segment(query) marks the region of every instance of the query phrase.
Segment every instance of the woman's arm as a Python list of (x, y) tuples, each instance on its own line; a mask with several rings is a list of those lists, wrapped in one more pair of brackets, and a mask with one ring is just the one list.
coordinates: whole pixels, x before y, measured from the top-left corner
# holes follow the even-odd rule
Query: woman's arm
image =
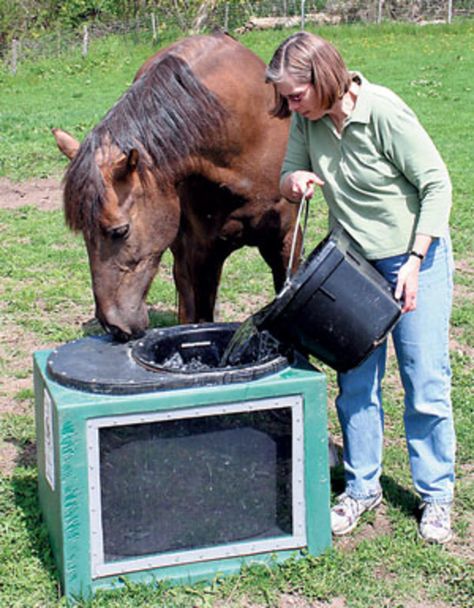
[[(415, 229), (415, 235), (411, 250), (425, 257), (433, 239), (444, 235), (448, 225), (449, 214), (452, 202), (451, 183), (446, 167), (432, 140), (411, 109), (398, 98), (390, 111), (383, 111), (378, 115), (377, 130), (381, 137), (383, 152), (405, 177), (418, 191), (420, 207)], [(400, 268), (394, 297), (403, 300), (403, 312), (415, 311), (418, 286), (418, 276), (423, 259), (411, 254), (404, 265)]]

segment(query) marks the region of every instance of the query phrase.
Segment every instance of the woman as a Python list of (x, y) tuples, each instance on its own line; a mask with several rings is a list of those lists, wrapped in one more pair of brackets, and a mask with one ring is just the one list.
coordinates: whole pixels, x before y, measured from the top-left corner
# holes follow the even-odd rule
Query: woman
[[(452, 537), (450, 511), (453, 498), (455, 441), (450, 396), (450, 373), (448, 342), (449, 320), (452, 296), (452, 257), (448, 232), (451, 186), (446, 168), (433, 143), (411, 110), (390, 90), (370, 83), (359, 73), (349, 72), (337, 50), (326, 41), (310, 33), (300, 32), (286, 39), (276, 51), (267, 70), (267, 81), (273, 83), (276, 95), (274, 116), (285, 117), (292, 113), (290, 136), (281, 175), (281, 193), (289, 200), (299, 202), (302, 196), (311, 197), (316, 186), (321, 187), (329, 209), (330, 226), (341, 225), (357, 242), (362, 252), (393, 286), (395, 297), (403, 301), (403, 316), (392, 333), (405, 396), (405, 430), (414, 485), (422, 499), (421, 536), (427, 541), (445, 543)], [(383, 416), (381, 385), (385, 370), (386, 342), (357, 368), (338, 375), (339, 393), (336, 404), (343, 435), (346, 488), (331, 511), (331, 524), (334, 535), (345, 534), (353, 530), (363, 512), (376, 508), (382, 501), (380, 481), (382, 460)]]

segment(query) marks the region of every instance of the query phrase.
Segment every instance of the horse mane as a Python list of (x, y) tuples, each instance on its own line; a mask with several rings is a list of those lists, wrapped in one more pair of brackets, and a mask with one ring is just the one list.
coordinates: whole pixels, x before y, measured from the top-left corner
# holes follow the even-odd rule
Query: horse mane
[[(176, 178), (186, 159), (191, 155), (199, 155), (216, 160), (216, 141), (224, 137), (227, 112), (215, 95), (198, 80), (187, 63), (172, 51), (157, 56), (109, 111), (104, 118), (85, 138), (65, 174), (64, 203), (66, 223), (73, 230), (79, 230), (91, 234), (96, 226), (105, 196), (105, 187), (101, 172), (96, 162), (96, 152), (103, 146), (116, 145), (126, 156), (133, 148), (139, 151), (138, 171), (142, 179), (149, 170), (160, 184), (167, 184)], [(221, 164), (225, 163), (225, 158), (218, 158)]]

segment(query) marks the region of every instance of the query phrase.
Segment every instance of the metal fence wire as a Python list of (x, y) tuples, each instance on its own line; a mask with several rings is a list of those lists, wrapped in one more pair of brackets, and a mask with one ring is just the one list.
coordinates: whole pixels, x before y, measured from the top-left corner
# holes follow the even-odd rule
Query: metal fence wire
[(0, 47), (0, 58), (5, 68), (15, 74), (21, 61), (58, 56), (73, 49), (80, 50), (84, 56), (89, 53), (93, 41), (108, 35), (127, 36), (132, 43), (144, 43), (157, 44), (170, 32), (183, 35), (221, 29), (237, 34), (264, 29), (293, 27), (304, 29), (308, 24), (323, 25), (336, 25), (342, 23), (380, 23), (390, 21), (401, 21), (419, 23), (450, 23), (456, 18), (468, 18), (474, 16), (474, 0), (264, 0), (260, 2), (220, 3), (212, 9), (200, 14), (192, 11), (157, 8), (152, 11), (138, 13), (136, 17), (123, 21), (114, 21), (97, 18), (74, 30), (63, 29), (39, 36), (25, 33)]

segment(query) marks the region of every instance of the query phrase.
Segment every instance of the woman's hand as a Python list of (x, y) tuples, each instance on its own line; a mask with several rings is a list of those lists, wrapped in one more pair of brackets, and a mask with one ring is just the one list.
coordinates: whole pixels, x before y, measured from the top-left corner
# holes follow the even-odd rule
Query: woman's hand
[(314, 187), (324, 185), (324, 181), (315, 174), (308, 171), (295, 171), (287, 176), (281, 187), (282, 196), (290, 200), (299, 202), (304, 194), (308, 200), (314, 195)]
[(402, 313), (413, 311), (416, 310), (418, 285), (418, 279), (421, 261), (418, 257), (410, 256), (406, 262), (399, 269), (397, 283), (394, 295), (397, 300), (403, 299)]
[[(409, 255), (407, 261), (401, 266), (398, 274), (397, 283), (394, 295), (397, 300), (403, 299), (402, 313), (413, 311), (416, 309), (417, 300), (418, 282), (419, 273), (422, 261), (417, 255)], [(427, 253), (433, 239), (431, 236), (423, 234), (417, 234), (413, 243), (412, 250), (418, 252), (424, 257)]]

